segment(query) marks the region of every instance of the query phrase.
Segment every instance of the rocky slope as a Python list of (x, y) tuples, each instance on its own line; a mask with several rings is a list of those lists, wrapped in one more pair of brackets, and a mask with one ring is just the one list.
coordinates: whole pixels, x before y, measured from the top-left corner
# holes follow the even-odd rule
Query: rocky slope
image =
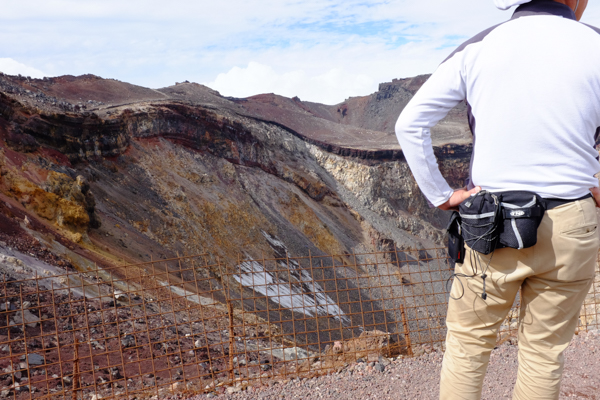
[[(339, 263), (349, 260), (352, 253), (429, 248), (443, 242), (444, 213), (430, 209), (415, 183), (389, 127), (396, 115), (425, 77), (383, 84), (379, 93), (363, 98), (352, 98), (337, 108), (346, 110), (340, 114), (331, 107), (273, 95), (260, 95), (245, 99), (226, 98), (200, 84), (186, 83), (155, 90), (92, 76), (46, 78), (40, 80), (0, 74), (0, 222), (0, 244), (32, 255), (48, 264), (62, 268), (89, 269), (92, 265), (107, 266), (169, 258), (182, 254), (207, 254), (230, 267), (239, 266), (249, 276), (270, 268), (255, 261), (239, 264), (239, 259), (335, 254)], [(443, 171), (452, 185), (460, 186), (464, 180), (470, 156), (464, 108), (456, 109), (436, 136), (436, 153)], [(300, 265), (293, 266), (285, 278), (273, 273), (270, 279), (287, 284), (318, 302), (327, 302), (328, 288), (302, 286), (305, 275)], [(217, 269), (209, 271), (217, 286), (224, 284)]]
[[(99, 243), (98, 237), (132, 235), (120, 252), (128, 261), (146, 260), (148, 253), (128, 248), (138, 242), (153, 241), (157, 253), (198, 252), (213, 249), (232, 254), (243, 249), (270, 249), (262, 232), (284, 239), (295, 253), (306, 247), (329, 254), (366, 248), (373, 235), (393, 240), (398, 247), (426, 246), (441, 242), (440, 230), (444, 217), (430, 210), (416, 187), (388, 125), (426, 77), (383, 84), (380, 91), (364, 99), (350, 99), (339, 107), (347, 109), (340, 120), (324, 115), (327, 107), (266, 94), (246, 99), (226, 99), (202, 85), (185, 83), (156, 91), (93, 76), (51, 78), (43, 80), (1, 76), (0, 131), (4, 139), (5, 195), (19, 200), (25, 194), (14, 192), (20, 181), (27, 182), (36, 193), (59, 196), (61, 204), (79, 204), (85, 217), (63, 217), (65, 210), (42, 210), (36, 203), (57, 203), (28, 197), (25, 208), (44, 219)], [(454, 185), (462, 182), (471, 147), (461, 139), (459, 144), (444, 143), (436, 149), (442, 168)], [(451, 115), (448, 122), (467, 130), (461, 109)], [(58, 187), (68, 185), (79, 187), (79, 194)], [(437, 140), (451, 140), (442, 134)]]

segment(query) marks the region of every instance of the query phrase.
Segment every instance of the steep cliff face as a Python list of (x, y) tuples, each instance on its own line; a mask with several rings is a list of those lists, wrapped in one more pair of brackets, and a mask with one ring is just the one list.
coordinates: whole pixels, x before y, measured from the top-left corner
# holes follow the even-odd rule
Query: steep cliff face
[[(104, 266), (148, 261), (192, 254), (208, 254), (226, 265), (241, 267), (238, 284), (257, 274), (278, 283), (283, 278), (255, 260), (272, 257), (336, 254), (335, 262), (343, 264), (354, 253), (397, 249), (428, 248), (442, 242), (446, 214), (430, 209), (415, 183), (392, 133), (379, 131), (383, 123), (368, 111), (375, 103), (395, 98), (401, 89), (379, 91), (392, 94), (377, 100), (378, 93), (366, 99), (370, 107), (356, 108), (350, 100), (346, 117), (363, 111), (364, 121), (358, 118), (337, 121), (322, 115), (328, 107), (267, 94), (246, 99), (228, 99), (198, 84), (182, 84), (156, 91), (90, 76), (36, 80), (0, 75), (0, 227), (0, 244), (28, 253), (56, 266), (86, 270), (93, 264)], [(446, 137), (435, 150), (442, 170), (453, 186), (463, 185), (470, 157), (470, 145), (452, 142)], [(284, 284), (318, 303), (325, 294), (313, 293), (301, 284), (306, 275), (300, 265), (292, 265)], [(220, 270), (205, 271), (220, 284)], [(325, 273), (337, 274), (335, 267)], [(312, 289), (326, 292), (334, 288)]]
[[(343, 189), (342, 198), (366, 217), (378, 230), (394, 240), (399, 248), (416, 247), (429, 247), (443, 242), (445, 233), (443, 229), (448, 217), (446, 213), (430, 207), (418, 188), (406, 163), (402, 161), (378, 160), (357, 160), (332, 154), (315, 147), (313, 153), (316, 159), (336, 180)], [(452, 146), (453, 155), (444, 154), (443, 149), (438, 152), (440, 167), (450, 184), (457, 188), (463, 184), (470, 160), (470, 147)], [(405, 234), (411, 235), (421, 240), (415, 240)]]
[[(25, 208), (100, 249), (117, 249), (116, 255), (132, 262), (179, 252), (198, 253), (210, 250), (231, 259), (243, 250), (257, 253), (271, 250), (263, 232), (285, 241), (293, 252), (341, 253), (378, 248), (377, 240), (391, 241), (400, 248), (432, 246), (443, 241), (442, 227), (446, 216), (430, 209), (414, 182), (393, 135), (379, 133), (427, 77), (382, 84), (380, 91), (364, 99), (352, 99), (340, 106), (348, 110), (336, 120), (323, 115), (328, 107), (270, 95), (228, 100), (200, 85), (186, 84), (155, 91), (92, 76), (55, 78), (45, 82), (5, 76), (0, 81), (0, 131), (7, 151), (15, 155), (7, 164), (10, 171), (4, 178), (5, 193), (16, 199), (26, 196)], [(451, 183), (459, 187), (464, 179), (470, 152), (469, 145), (450, 144), (436, 148), (441, 167)], [(17, 173), (25, 164), (33, 173)], [(76, 96), (85, 96), (83, 101), (73, 105)], [(40, 204), (56, 204), (50, 210)], [(381, 106), (382, 102), (392, 102), (394, 106)], [(451, 119), (462, 115), (460, 108)], [(380, 131), (363, 131), (368, 126)]]

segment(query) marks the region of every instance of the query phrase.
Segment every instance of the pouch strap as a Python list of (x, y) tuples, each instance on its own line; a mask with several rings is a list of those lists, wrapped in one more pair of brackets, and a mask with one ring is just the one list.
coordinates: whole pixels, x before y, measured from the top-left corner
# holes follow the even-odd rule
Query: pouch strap
[(458, 225), (459, 231), (460, 229), (460, 216), (458, 212), (456, 211), (452, 211), (446, 230), (449, 231), (453, 229), (453, 225), (456, 224)]

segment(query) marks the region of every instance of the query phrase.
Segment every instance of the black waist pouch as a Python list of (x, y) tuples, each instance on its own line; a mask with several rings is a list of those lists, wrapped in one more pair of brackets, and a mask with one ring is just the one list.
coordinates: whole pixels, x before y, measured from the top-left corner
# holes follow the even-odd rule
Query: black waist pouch
[(459, 213), (461, 221), (462, 231), (462, 236), (466, 244), (472, 249), (483, 254), (488, 254), (495, 250), (498, 241), (498, 237), (500, 230), (500, 201), (496, 195), (490, 192), (484, 191), (480, 191), (462, 202), (459, 206)]
[(462, 202), (459, 206), (459, 223), (464, 241), (470, 248), (483, 254), (488, 254), (499, 248), (508, 247), (518, 249), (529, 248), (537, 243), (537, 230), (542, 220), (545, 210), (545, 204), (542, 198), (533, 192), (523, 191), (512, 191), (497, 193), (482, 191)]
[(465, 249), (461, 229), (460, 217), (459, 212), (453, 211), (451, 215), (450, 220), (447, 227), (448, 241), (448, 254), (451, 259), (455, 262), (460, 263), (464, 262)]
[(537, 230), (542, 220), (545, 210), (545, 204), (542, 198), (533, 192), (523, 191), (509, 191), (500, 193), (498, 195), (500, 202), (502, 214), (502, 224), (497, 248), (506, 247), (521, 249), (531, 247), (537, 243)]

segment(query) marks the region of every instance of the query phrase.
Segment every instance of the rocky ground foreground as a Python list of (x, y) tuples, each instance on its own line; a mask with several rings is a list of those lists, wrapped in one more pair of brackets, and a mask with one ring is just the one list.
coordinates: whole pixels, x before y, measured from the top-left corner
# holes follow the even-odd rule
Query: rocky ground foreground
[[(247, 399), (277, 400), (282, 399), (375, 399), (379, 400), (396, 399), (437, 399), (439, 394), (439, 376), (442, 358), (442, 352), (433, 352), (419, 357), (407, 359), (398, 359), (385, 366), (378, 363), (358, 363), (337, 374), (309, 379), (296, 379), (281, 381), (262, 387), (255, 387), (236, 393), (213, 394), (194, 396), (187, 400), (197, 400), (209, 398), (238, 400)], [(577, 335), (566, 352), (565, 370), (560, 399), (600, 399), (600, 329)], [(481, 398), (490, 400), (511, 398), (517, 371), (517, 345), (507, 342), (493, 351)]]

